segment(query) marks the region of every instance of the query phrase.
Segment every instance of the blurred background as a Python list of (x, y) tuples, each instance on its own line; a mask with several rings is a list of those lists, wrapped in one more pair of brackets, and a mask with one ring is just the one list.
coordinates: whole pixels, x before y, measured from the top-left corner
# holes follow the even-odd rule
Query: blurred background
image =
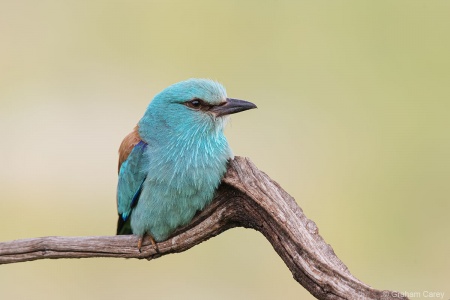
[[(192, 77), (204, 77), (218, 80), (226, 86), (230, 97), (245, 99), (257, 103), (258, 109), (233, 116), (226, 133), (235, 154), (248, 157), (293, 196), (309, 218), (316, 222), (323, 237), (356, 277), (375, 288), (414, 292), (434, 291), (446, 293), (444, 299), (450, 298), (450, 54), (450, 1), (105, 1), (25, 1), (0, 1), (0, 173), (0, 241), (52, 235), (71, 236), (114, 235), (116, 223), (117, 150), (122, 139), (136, 124), (154, 95), (170, 84)], [(0, 299), (278, 299), (314, 299), (294, 278), (262, 234), (237, 227), (182, 254), (171, 255), (152, 261), (113, 259), (47, 260), (0, 266)]]

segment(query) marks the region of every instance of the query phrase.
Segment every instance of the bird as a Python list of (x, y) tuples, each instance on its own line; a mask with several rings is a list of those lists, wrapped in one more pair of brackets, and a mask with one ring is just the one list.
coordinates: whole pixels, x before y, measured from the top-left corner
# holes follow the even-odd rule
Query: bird
[(118, 220), (116, 235), (133, 234), (139, 237), (137, 246), (140, 252), (144, 236), (148, 236), (156, 249), (156, 242), (166, 241), (176, 229), (189, 223), (197, 212), (202, 210), (211, 202), (220, 183), (226, 172), (228, 161), (234, 158), (224, 133), (224, 127), (229, 119), (229, 115), (258, 107), (254, 103), (233, 98), (229, 98), (223, 85), (211, 79), (193, 78), (170, 85), (155, 96), (148, 106), (143, 116), (132, 131), (123, 140), (119, 148), (117, 199)]

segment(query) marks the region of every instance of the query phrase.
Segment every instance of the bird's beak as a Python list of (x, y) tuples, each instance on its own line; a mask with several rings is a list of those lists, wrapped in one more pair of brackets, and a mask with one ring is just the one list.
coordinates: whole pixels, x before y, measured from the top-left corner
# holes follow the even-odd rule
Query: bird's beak
[(230, 98), (226, 98), (226, 102), (220, 105), (215, 106), (209, 110), (212, 112), (218, 117), (222, 116), (236, 113), (247, 110), (252, 109), (258, 107), (256, 105), (250, 102), (242, 100)]

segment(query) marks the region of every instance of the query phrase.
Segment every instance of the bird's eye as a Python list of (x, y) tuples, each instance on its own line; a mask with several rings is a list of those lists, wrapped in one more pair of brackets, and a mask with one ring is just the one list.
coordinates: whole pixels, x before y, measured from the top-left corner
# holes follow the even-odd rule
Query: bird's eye
[(203, 101), (199, 99), (193, 99), (193, 100), (185, 102), (186, 106), (191, 107), (189, 108), (200, 109), (202, 107)]

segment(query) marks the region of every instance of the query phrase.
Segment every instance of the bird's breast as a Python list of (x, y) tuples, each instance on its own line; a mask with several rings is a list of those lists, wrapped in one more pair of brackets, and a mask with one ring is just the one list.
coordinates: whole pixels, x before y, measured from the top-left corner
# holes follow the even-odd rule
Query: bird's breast
[(226, 171), (227, 162), (232, 157), (232, 153), (224, 136), (216, 138), (192, 139), (181, 141), (175, 141), (162, 146), (149, 145), (146, 155), (148, 156), (149, 168), (147, 180), (166, 186), (170, 192), (176, 191), (186, 193), (195, 193), (204, 188), (217, 187)]

